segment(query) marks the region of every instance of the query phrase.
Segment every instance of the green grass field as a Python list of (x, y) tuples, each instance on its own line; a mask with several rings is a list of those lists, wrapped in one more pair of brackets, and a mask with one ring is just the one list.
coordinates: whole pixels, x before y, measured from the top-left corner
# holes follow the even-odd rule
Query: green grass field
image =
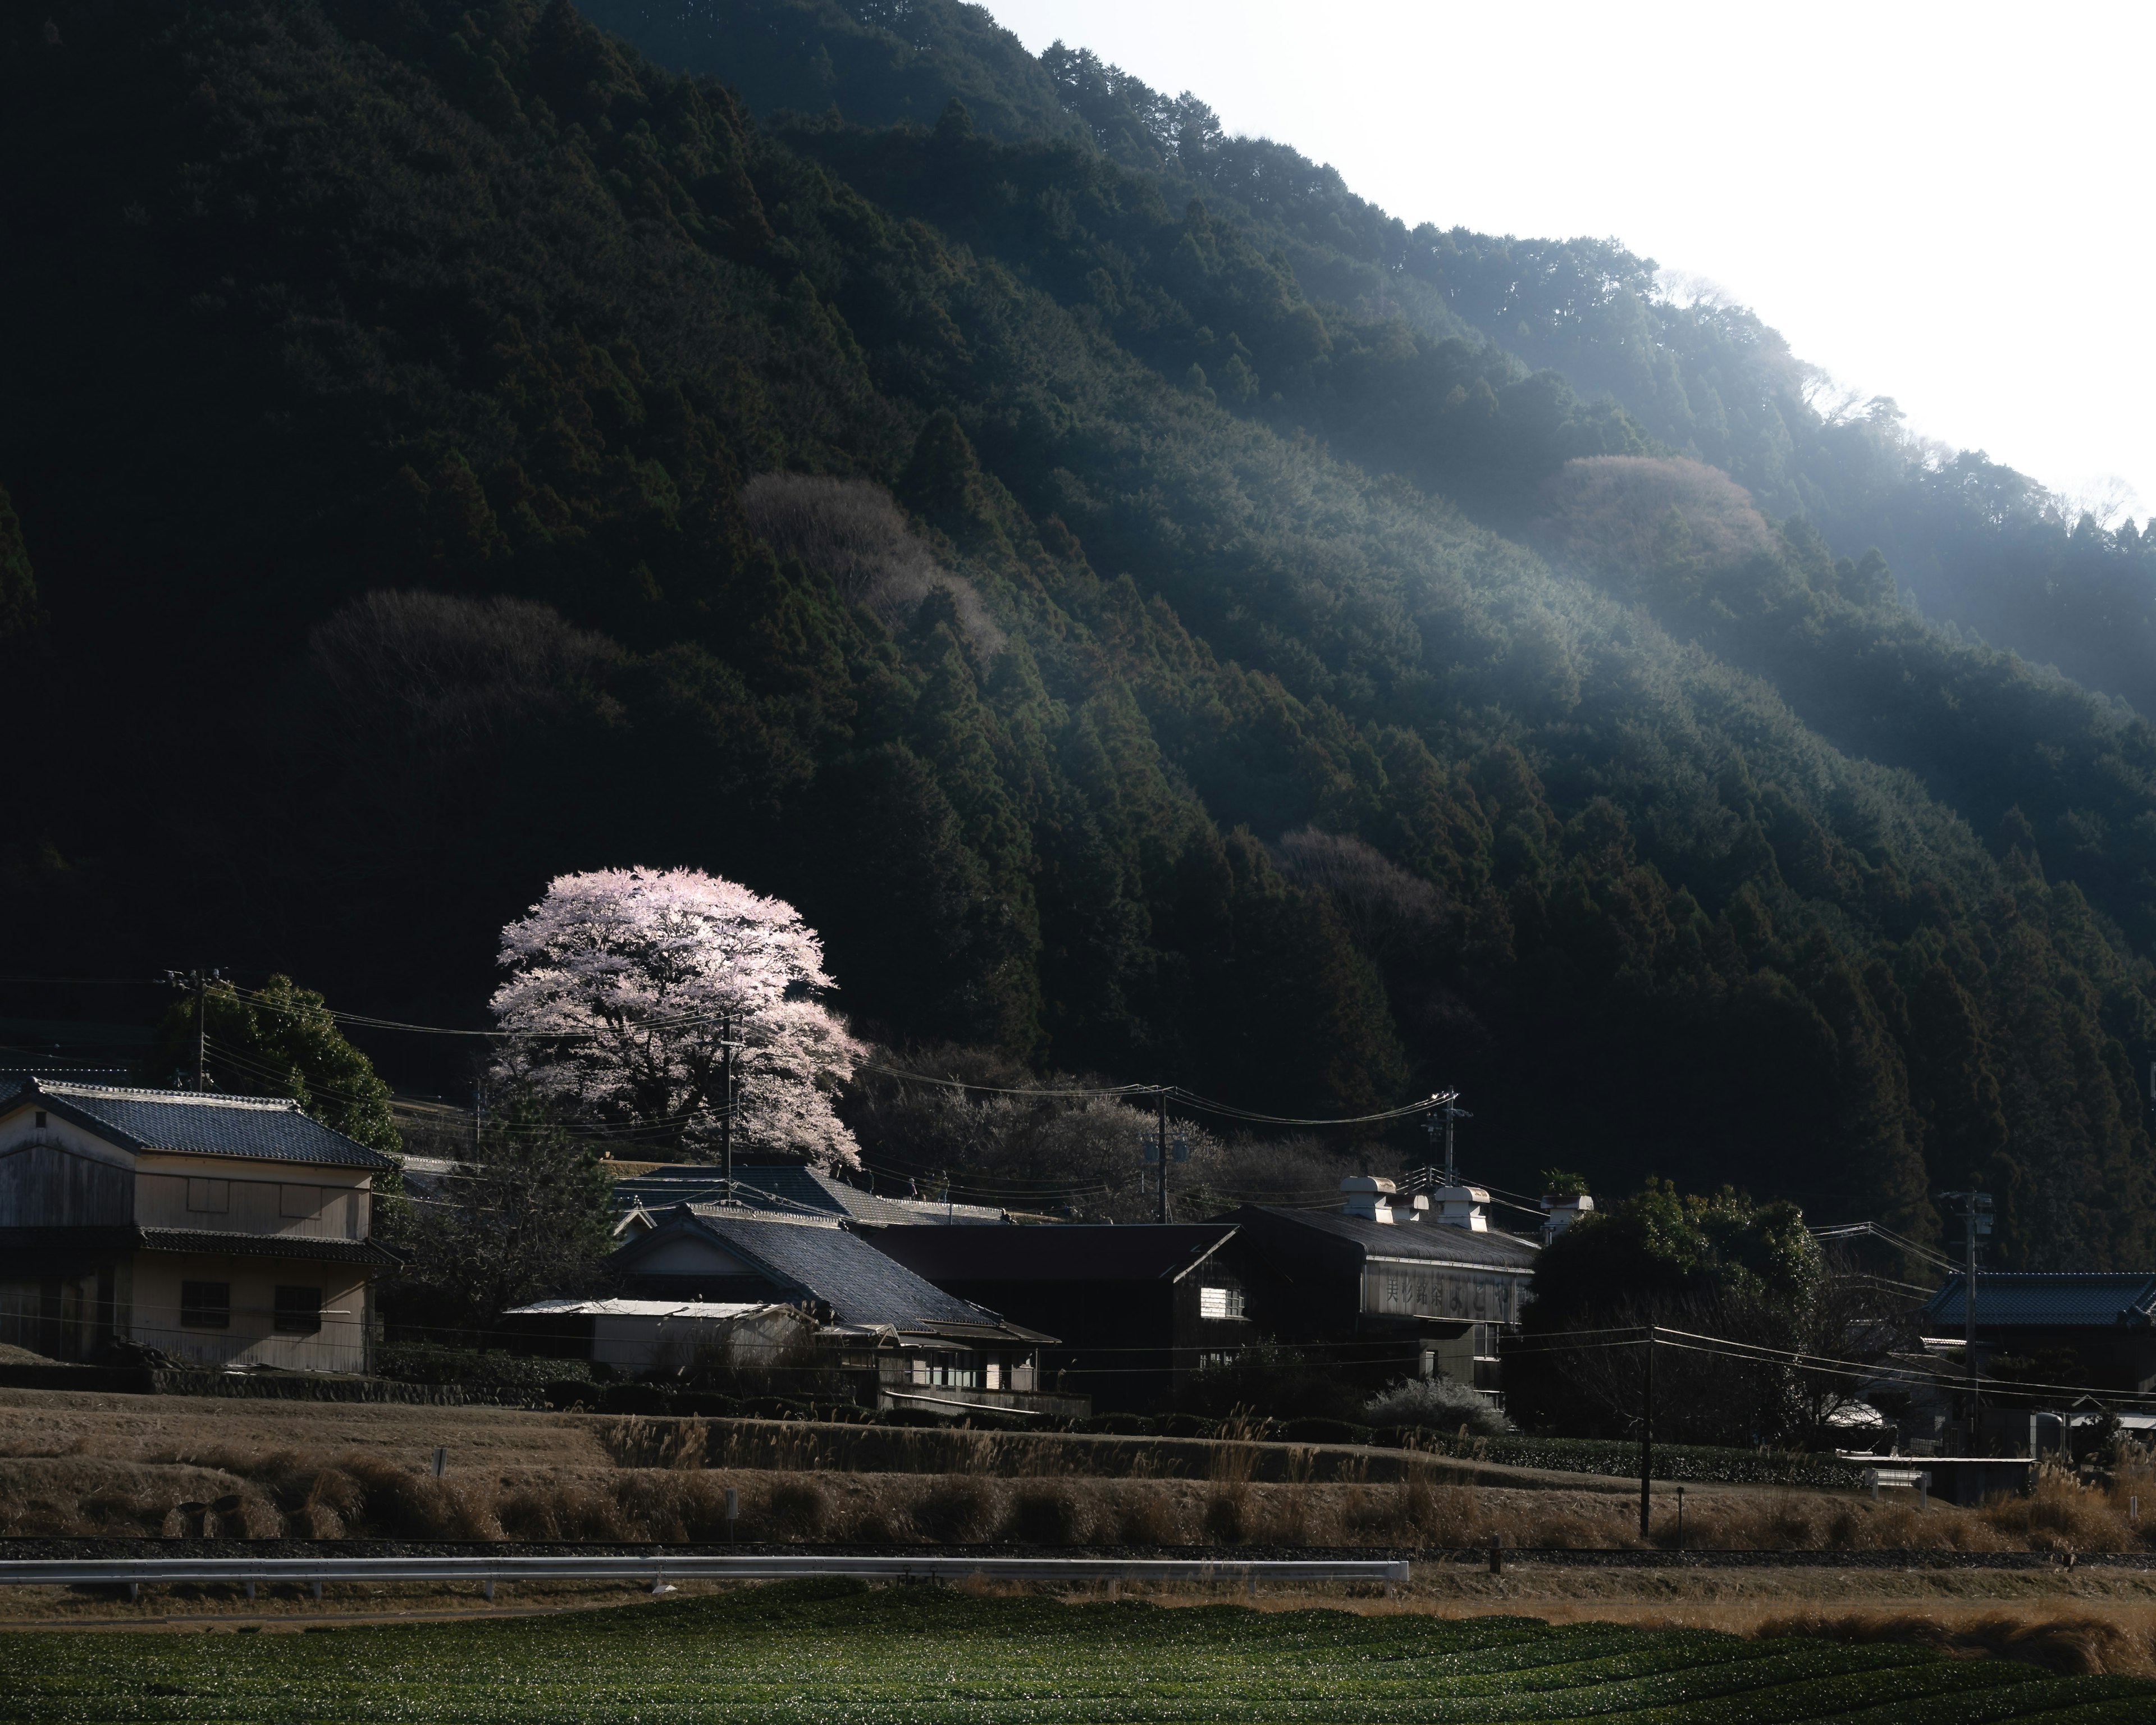
[(1988, 1721), (2156, 1721), (2156, 1683), (2118, 1677), (2057, 1678), (2009, 1661), (1950, 1661), (1914, 1650), (1489, 1618), (1464, 1620), (1316, 1610), (1266, 1615), (1230, 1605), (1167, 1609), (1137, 1603), (1064, 1604), (1037, 1598), (983, 1598), (927, 1587), (871, 1590), (844, 1583), (800, 1583), (690, 1601), (492, 1622), (341, 1629), (311, 1635), (18, 1634), (0, 1641), (0, 1718), (29, 1721), (494, 1722), (862, 1722), (1024, 1725), (1024, 1722), (1645, 1720), (1744, 1725), (1816, 1720), (1876, 1720), (1880, 1725), (1977, 1725)]

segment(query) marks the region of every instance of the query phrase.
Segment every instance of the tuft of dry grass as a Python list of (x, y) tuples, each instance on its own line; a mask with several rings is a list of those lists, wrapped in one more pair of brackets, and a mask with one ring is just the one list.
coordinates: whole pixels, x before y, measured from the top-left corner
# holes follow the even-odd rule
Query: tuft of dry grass
[(2039, 1666), (2056, 1675), (2156, 1675), (2156, 1636), (2112, 1619), (2083, 1614), (2044, 1615), (2002, 1611), (1948, 1619), (1917, 1611), (1829, 1614), (1806, 1612), (1761, 1620), (1752, 1632), (1760, 1638), (1813, 1637), (1863, 1643), (1888, 1642), (1918, 1645), (1957, 1657), (2005, 1657)]

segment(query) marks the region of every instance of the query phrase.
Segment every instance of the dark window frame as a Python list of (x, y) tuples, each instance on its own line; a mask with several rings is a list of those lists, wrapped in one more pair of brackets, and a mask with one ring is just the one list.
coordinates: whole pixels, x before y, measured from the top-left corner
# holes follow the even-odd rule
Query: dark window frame
[(225, 1330), (230, 1328), (232, 1311), (231, 1282), (183, 1281), (181, 1285), (179, 1323), (184, 1329)]
[(275, 1288), (273, 1324), (275, 1334), (316, 1336), (321, 1332), (323, 1290), (317, 1286), (280, 1286)]

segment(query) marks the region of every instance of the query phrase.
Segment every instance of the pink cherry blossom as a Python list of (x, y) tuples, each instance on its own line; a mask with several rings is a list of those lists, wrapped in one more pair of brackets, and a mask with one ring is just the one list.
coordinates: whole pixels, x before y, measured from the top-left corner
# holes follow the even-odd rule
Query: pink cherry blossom
[(832, 988), (818, 937), (791, 905), (696, 870), (631, 868), (560, 875), (527, 915), (504, 927), (500, 961), (511, 973), (490, 1001), (499, 1024), (514, 1034), (503, 1065), (511, 1075), (584, 1116), (633, 1131), (656, 1153), (715, 1153), (725, 1101), (724, 1047), (730, 1024), (736, 1049), (736, 1154), (779, 1152), (824, 1165), (858, 1165), (858, 1147), (832, 1107), (832, 1092), (866, 1052), (819, 997)]

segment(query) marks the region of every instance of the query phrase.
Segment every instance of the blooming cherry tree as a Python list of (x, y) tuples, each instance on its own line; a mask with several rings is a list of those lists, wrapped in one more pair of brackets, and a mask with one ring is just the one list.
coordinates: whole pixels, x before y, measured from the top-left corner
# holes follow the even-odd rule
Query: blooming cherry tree
[(820, 1165), (858, 1165), (858, 1147), (832, 1108), (831, 1090), (866, 1052), (817, 996), (830, 988), (819, 937), (790, 905), (699, 870), (631, 868), (560, 875), (527, 915), (504, 927), (500, 961), (511, 973), (490, 1001), (499, 1024), (513, 1035), (505, 1064), (533, 1089), (603, 1121), (658, 1130), (660, 1140), (699, 1153), (718, 1143), (726, 1100), (726, 1043), (735, 1043), (736, 1146), (797, 1154)]

